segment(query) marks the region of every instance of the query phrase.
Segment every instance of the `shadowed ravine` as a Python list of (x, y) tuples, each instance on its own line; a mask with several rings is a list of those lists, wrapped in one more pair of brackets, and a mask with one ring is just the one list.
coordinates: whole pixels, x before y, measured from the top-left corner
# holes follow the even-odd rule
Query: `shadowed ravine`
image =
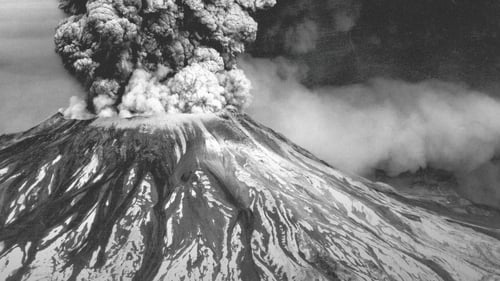
[(66, 120), (58, 114), (28, 132), (0, 137), (0, 280), (277, 280), (500, 280), (500, 215), (494, 210), (484, 211), (481, 216), (449, 209), (438, 204), (407, 198), (387, 186), (344, 174), (332, 168), (271, 130), (252, 121), (248, 116), (225, 112), (218, 115), (171, 115), (123, 120), (109, 118), (83, 121)]

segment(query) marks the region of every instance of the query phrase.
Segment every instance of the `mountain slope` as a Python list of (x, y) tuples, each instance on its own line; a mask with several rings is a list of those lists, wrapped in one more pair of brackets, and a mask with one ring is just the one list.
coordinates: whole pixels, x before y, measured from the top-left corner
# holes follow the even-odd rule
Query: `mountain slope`
[(451, 210), (437, 204), (405, 197), (389, 187), (339, 172), (272, 131), (254, 122), (246, 115), (224, 112), (218, 115), (169, 115), (146, 118), (122, 119), (66, 120), (58, 114), (28, 132), (0, 137), (0, 279), (17, 280), (465, 280), (500, 280), (500, 216), (494, 210), (481, 217)]

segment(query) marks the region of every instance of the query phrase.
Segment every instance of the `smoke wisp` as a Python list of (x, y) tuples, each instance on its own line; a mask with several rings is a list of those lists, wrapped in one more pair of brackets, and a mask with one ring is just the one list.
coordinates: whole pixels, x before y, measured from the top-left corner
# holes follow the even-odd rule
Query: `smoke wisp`
[[(339, 87), (328, 86), (309, 89), (300, 83), (302, 68), (284, 59), (271, 60), (246, 58), (240, 63), (254, 85), (253, 92), (255, 99), (249, 111), (256, 119), (277, 130), (340, 169), (359, 174), (368, 175), (376, 169), (382, 169), (392, 176), (408, 171), (413, 172), (428, 167), (450, 171), (458, 175), (475, 175), (483, 173), (477, 170), (484, 166), (489, 167), (489, 162), (500, 149), (500, 101), (462, 85), (433, 80), (416, 83), (380, 78), (373, 79), (363, 83)], [(462, 181), (465, 185), (476, 185), (469, 182), (479, 178), (475, 176)]]
[[(58, 26), (55, 37), (56, 50), (61, 56), (67, 68), (79, 78), (88, 90), (87, 109), (101, 116), (119, 115), (126, 117), (137, 114), (151, 114), (159, 112), (215, 112), (229, 106), (241, 109), (249, 103), (249, 82), (235, 64), (236, 55), (243, 52), (246, 44), (256, 39), (257, 24), (251, 16), (255, 11), (273, 6), (276, 0), (219, 0), (215, 1), (187, 0), (180, 1), (164, 0), (87, 0), (61, 0), (61, 7), (71, 15)], [(81, 109), (80, 104), (65, 111), (68, 116), (81, 116), (89, 113), (71, 111)]]

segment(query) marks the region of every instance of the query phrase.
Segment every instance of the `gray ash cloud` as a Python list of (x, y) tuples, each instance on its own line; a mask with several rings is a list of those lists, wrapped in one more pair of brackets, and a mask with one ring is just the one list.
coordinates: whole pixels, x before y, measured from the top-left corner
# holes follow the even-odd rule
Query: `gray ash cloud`
[(500, 47), (500, 1), (450, 0), (437, 1), (383, 0), (378, 1), (358, 0), (278, 1), (272, 9), (260, 13), (257, 21), (261, 24), (256, 41), (248, 51), (253, 57), (244, 58), (242, 65), (251, 81), (257, 81), (254, 102), (248, 111), (258, 119), (279, 131), (339, 168), (367, 176), (378, 170), (394, 176), (406, 172), (416, 172), (423, 169), (443, 169), (457, 177), (459, 188), (474, 201), (500, 206), (498, 182), (500, 143), (499, 101)]
[(272, 10), (264, 11), (259, 20), (261, 26), (255, 46), (251, 51), (254, 56), (262, 57), (285, 56), (303, 64), (308, 74), (304, 81), (308, 86), (323, 85), (338, 85), (364, 81), (375, 76), (381, 76), (416, 81), (432, 78), (466, 82), (472, 86), (482, 87), (486, 84), (497, 83), (500, 64), (500, 38), (499, 34), (500, 20), (500, 2), (491, 0), (480, 1), (468, 0), (419, 1), (401, 0), (385, 0), (379, 1), (357, 0), (321, 0), (312, 2), (303, 0), (280, 1)]
[[(78, 77), (89, 91), (87, 101), (89, 110), (101, 116), (145, 114), (160, 112), (214, 112), (228, 106), (242, 108), (248, 103), (250, 84), (242, 72), (235, 66), (235, 56), (245, 50), (245, 45), (256, 38), (257, 24), (251, 15), (257, 11), (274, 5), (274, 0), (232, 0), (204, 1), (190, 0), (182, 1), (160, 0), (92, 0), (88, 1), (62, 0), (61, 8), (72, 15), (58, 25), (55, 37), (56, 50), (61, 56), (67, 68)], [(65, 111), (68, 116), (79, 115), (82, 102), (78, 102)]]

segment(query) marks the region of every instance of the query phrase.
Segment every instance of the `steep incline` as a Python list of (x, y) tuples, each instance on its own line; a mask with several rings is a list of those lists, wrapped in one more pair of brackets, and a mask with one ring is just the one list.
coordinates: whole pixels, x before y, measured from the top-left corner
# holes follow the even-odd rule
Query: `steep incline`
[(26, 133), (0, 137), (0, 280), (254, 280), (500, 280), (500, 216), (492, 210), (481, 217), (449, 210), (440, 205), (404, 197), (389, 187), (344, 174), (332, 168), (271, 130), (252, 121), (248, 116), (225, 112), (218, 115), (171, 115), (123, 120), (109, 118), (83, 121), (65, 120), (59, 114)]

